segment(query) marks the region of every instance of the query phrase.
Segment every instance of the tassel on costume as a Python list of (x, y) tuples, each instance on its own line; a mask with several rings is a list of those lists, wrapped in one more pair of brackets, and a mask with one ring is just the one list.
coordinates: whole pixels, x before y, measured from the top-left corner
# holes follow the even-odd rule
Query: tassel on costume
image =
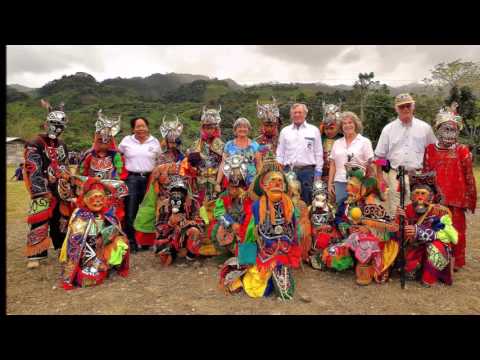
[(52, 243), (51, 237), (47, 237), (35, 245), (27, 245), (25, 249), (25, 256), (29, 257), (37, 255), (41, 253), (46, 250), (48, 250)]

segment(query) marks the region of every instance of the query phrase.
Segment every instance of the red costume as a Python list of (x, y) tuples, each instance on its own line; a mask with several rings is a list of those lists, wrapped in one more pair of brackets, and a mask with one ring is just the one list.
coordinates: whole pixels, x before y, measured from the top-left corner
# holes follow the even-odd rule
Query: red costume
[(458, 244), (454, 246), (455, 268), (462, 268), (465, 264), (466, 230), (466, 225), (465, 212), (467, 209), (474, 213), (476, 207), (477, 197), (476, 184), (473, 172), (473, 164), (472, 155), (468, 147), (457, 142), (458, 135), (462, 127), (461, 119), (456, 112), (456, 103), (449, 109), (442, 109), (437, 116), (435, 127), (439, 141), (437, 144), (431, 144), (426, 148), (424, 160), (424, 171), (436, 171), (437, 186), (441, 196), (440, 203), (448, 207), (452, 213), (453, 224), (459, 235)]
[[(453, 224), (459, 235), (459, 239), (458, 244), (454, 247), (455, 267), (457, 268), (465, 266), (466, 228), (465, 212), (467, 209), (474, 213), (476, 206), (477, 196), (475, 179), (473, 173), (472, 155), (467, 146), (463, 145), (459, 145), (452, 149), (442, 149), (434, 144), (430, 144), (426, 149), (424, 163), (424, 170), (429, 171), (434, 170), (437, 174), (437, 185), (442, 196), (441, 203), (449, 207), (452, 213)], [(452, 182), (452, 175), (456, 177)]]

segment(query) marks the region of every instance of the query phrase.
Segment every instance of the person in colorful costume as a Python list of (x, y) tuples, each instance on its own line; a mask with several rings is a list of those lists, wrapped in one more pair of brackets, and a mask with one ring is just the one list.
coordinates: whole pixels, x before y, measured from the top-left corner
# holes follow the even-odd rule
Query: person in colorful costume
[(291, 198), (287, 195), (288, 191), (287, 179), (274, 159), (273, 153), (265, 159), (263, 170), (257, 177), (254, 184), (254, 190), (260, 198), (253, 203), (251, 213), (247, 215), (248, 226), (245, 237), (239, 245), (237, 257), (229, 259), (225, 264), (220, 273), (220, 286), (228, 292), (235, 292), (242, 288), (251, 297), (255, 298), (269, 295), (274, 290), (280, 299), (284, 300), (293, 299), (295, 284), (292, 274), (292, 268), (299, 268), (301, 260), (301, 251), (298, 240), (297, 227), (298, 219), (296, 218), (294, 206)]
[(286, 174), (288, 186), (288, 195), (292, 200), (295, 210), (295, 215), (298, 220), (298, 237), (301, 250), (301, 257), (304, 262), (309, 262), (309, 254), (312, 244), (312, 231), (308, 206), (301, 198), (301, 184), (293, 170)]
[(114, 137), (120, 132), (120, 126), (121, 116), (115, 119), (109, 118), (104, 115), (100, 109), (97, 114), (98, 118), (95, 124), (95, 129), (94, 142), (92, 148), (85, 153), (80, 163), (78, 170), (78, 175), (93, 177), (98, 177), (101, 179), (107, 179), (122, 180), (126, 178), (126, 174), (124, 170), (122, 157), (116, 146)]
[(314, 269), (320, 270), (324, 269), (324, 265), (322, 261), (322, 256), (324, 251), (328, 246), (341, 240), (341, 236), (334, 225), (333, 221), (335, 217), (335, 208), (328, 200), (328, 189), (326, 183), (318, 181), (313, 184), (313, 198), (312, 203), (308, 209), (310, 218), (312, 239), (311, 244), (311, 248), (309, 252), (309, 262)]
[[(124, 162), (122, 156), (116, 146), (114, 137), (120, 132), (120, 126), (121, 118), (120, 114), (117, 118), (109, 118), (103, 114), (101, 108), (97, 114), (98, 118), (95, 124), (95, 129), (94, 142), (92, 148), (86, 152), (80, 162), (77, 173), (82, 176), (92, 177), (96, 177), (107, 180), (125, 180), (128, 174), (124, 167)], [(125, 214), (123, 201), (119, 201), (113, 205), (115, 209), (117, 218), (121, 221), (123, 221)]]
[[(424, 167), (424, 172), (435, 171), (438, 189), (441, 194), (441, 204), (447, 206), (451, 212), (453, 224), (459, 235), (458, 242), (454, 247), (454, 270), (457, 271), (465, 265), (466, 231), (466, 221), (465, 214), (468, 209), (474, 214), (476, 208), (477, 198), (476, 182), (474, 176), (472, 154), (466, 145), (458, 143), (458, 137), (463, 126), (461, 117), (457, 113), (457, 104), (453, 103), (450, 109), (443, 108), (437, 115), (434, 128), (438, 141), (437, 143), (428, 145), (425, 152)], [(455, 176), (454, 181), (451, 175)]]
[(353, 157), (345, 166), (347, 170), (347, 200), (338, 208), (334, 222), (343, 240), (327, 247), (323, 252), (322, 261), (326, 267), (341, 271), (354, 266), (356, 274), (356, 282), (360, 285), (368, 285), (374, 280), (378, 283), (384, 283), (388, 278), (399, 250), (399, 245), (395, 235), (398, 229), (398, 225), (387, 214), (380, 197), (380, 193), (375, 176), (365, 176), (368, 164), (363, 164)]
[(262, 159), (270, 152), (276, 153), (277, 144), (278, 144), (279, 129), (281, 125), (279, 109), (276, 102), (276, 99), (272, 97), (273, 103), (269, 104), (259, 104), (257, 99), (257, 118), (261, 120), (262, 124), (260, 130), (260, 135), (255, 140), (260, 146), (260, 152)]
[(217, 181), (217, 174), (222, 158), (225, 143), (220, 139), (221, 133), (220, 128), (221, 116), (220, 118), (221, 106), (218, 110), (212, 109), (208, 109), (204, 106), (201, 118), (201, 137), (194, 142), (187, 152), (187, 155), (183, 161), (179, 175), (188, 177), (193, 192), (198, 195), (198, 199), (201, 205), (204, 206), (210, 203), (212, 208), (219, 192), (221, 192), (221, 188)]
[(180, 148), (181, 141), (180, 138), (183, 130), (183, 126), (177, 115), (175, 121), (169, 121), (165, 122), (165, 116), (162, 120), (162, 124), (160, 127), (160, 132), (163, 138), (161, 142), (162, 151), (157, 161), (158, 165), (154, 170), (150, 176), (146, 194), (140, 205), (134, 222), (135, 236), (136, 242), (143, 248), (149, 247), (154, 245), (156, 234), (155, 224), (159, 215), (158, 212), (160, 208), (164, 209), (169, 200), (169, 192), (168, 187), (174, 177), (178, 177), (180, 170), (180, 163), (184, 159), (184, 155)]
[(198, 204), (193, 198), (188, 188), (188, 182), (182, 177), (176, 176), (171, 178), (171, 181), (167, 188), (169, 194), (167, 204), (162, 204), (157, 208), (156, 229), (156, 237), (154, 247), (155, 254), (158, 256), (162, 265), (167, 266), (171, 264), (178, 256), (185, 257), (187, 261), (193, 261), (199, 254), (201, 242), (202, 229), (203, 221), (197, 216), (198, 208)]
[(252, 201), (245, 190), (248, 171), (247, 167), (248, 161), (241, 155), (233, 155), (225, 160), (223, 168), (223, 172), (227, 181), (227, 187), (225, 192), (221, 193), (215, 202), (214, 214), (215, 220), (208, 226), (208, 234), (217, 250), (220, 254), (238, 254), (238, 244), (239, 240), (244, 238), (248, 223), (244, 220), (250, 217)]
[(86, 287), (101, 284), (108, 275), (110, 269), (116, 269), (120, 276), (127, 277), (129, 268), (129, 257), (128, 240), (122, 230), (120, 222), (111, 206), (112, 200), (116, 192), (116, 187), (112, 186), (112, 182), (123, 183), (123, 181), (113, 180), (101, 180), (97, 177), (88, 177), (83, 185), (81, 194), (77, 200), (78, 207), (73, 213), (68, 226), (68, 231), (60, 255), (60, 261), (63, 265), (62, 274), (62, 285), (64, 289), (69, 290), (79, 287)]
[(397, 208), (397, 216), (404, 215), (406, 224), (404, 230), (405, 238), (408, 242), (405, 270), (408, 279), (415, 280), (421, 278), (422, 286), (429, 287), (438, 281), (441, 281), (448, 285), (452, 285), (452, 272), (451, 263), (453, 252), (452, 248), (458, 241), (458, 233), (452, 223), (452, 214), (448, 207), (436, 203), (434, 198), (438, 195), (436, 183), (436, 175), (434, 171), (426, 173), (409, 174), (412, 204), (407, 205), (405, 210)]
[(30, 228), (27, 237), (27, 243), (25, 253), (28, 259), (27, 268), (37, 268), (40, 264), (39, 260), (46, 259), (48, 255), (48, 249), (52, 242), (55, 250), (60, 249), (64, 240), (70, 214), (73, 210), (73, 204), (61, 198), (59, 191), (59, 186), (67, 186), (70, 175), (68, 164), (68, 152), (67, 147), (63, 141), (59, 139), (67, 123), (67, 117), (64, 111), (63, 102), (56, 111), (48, 102), (42, 99), (41, 104), (48, 112), (45, 124), (46, 133), (38, 136), (25, 144), (24, 159), (24, 181), (31, 198), (30, 208), (27, 219)]
[(340, 111), (341, 105), (328, 104), (327, 106), (323, 101), (322, 106), (324, 110), (324, 114), (322, 122), (320, 125), (320, 130), (322, 137), (322, 142), (324, 163), (322, 173), (322, 181), (328, 182), (330, 162), (329, 156), (332, 148), (334, 141), (344, 136), (340, 132), (341, 125), (340, 120), (341, 113)]
[(181, 162), (185, 157), (180, 147), (182, 143), (180, 137), (182, 133), (183, 129), (183, 125), (179, 119), (177, 115), (175, 121), (169, 121), (165, 122), (165, 115), (162, 120), (162, 124), (160, 127), (160, 132), (162, 137), (161, 146), (162, 150), (157, 161), (158, 165), (166, 163), (174, 163)]

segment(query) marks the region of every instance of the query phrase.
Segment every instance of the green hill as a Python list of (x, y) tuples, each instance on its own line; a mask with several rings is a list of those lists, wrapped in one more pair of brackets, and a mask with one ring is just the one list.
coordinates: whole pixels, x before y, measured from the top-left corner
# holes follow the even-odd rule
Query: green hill
[[(176, 113), (184, 124), (183, 142), (186, 147), (198, 136), (201, 112), (204, 105), (216, 107), (222, 105), (222, 136), (225, 141), (232, 137), (232, 124), (239, 116), (248, 117), (256, 131), (251, 135), (256, 137), (259, 124), (256, 118), (256, 101), (269, 102), (273, 96), (277, 99), (284, 125), (288, 122), (290, 105), (294, 102), (302, 102), (307, 104), (309, 108), (308, 120), (317, 125), (322, 117), (322, 102), (343, 102), (342, 110), (350, 110), (359, 113), (359, 94), (352, 88), (344, 85), (330, 86), (321, 83), (299, 84), (281, 84), (273, 83), (250, 86), (241, 86), (230, 79), (223, 80), (213, 79), (201, 75), (179, 74), (154, 74), (148, 77), (127, 79), (119, 78), (99, 82), (92, 76), (86, 73), (76, 73), (53, 80), (33, 92), (23, 93), (8, 85), (7, 90), (7, 136), (16, 136), (28, 139), (40, 131), (46, 115), (46, 110), (40, 107), (40, 98), (46, 98), (54, 105), (65, 101), (65, 110), (69, 118), (68, 126), (63, 136), (68, 145), (74, 150), (81, 150), (91, 146), (97, 111), (101, 108), (107, 114), (122, 114), (122, 130), (117, 141), (130, 132), (129, 119), (135, 116), (144, 116), (149, 119), (153, 135), (160, 137), (158, 128), (164, 115), (172, 118)], [(388, 86), (383, 86), (371, 92), (367, 99), (366, 118), (365, 122), (366, 134), (375, 141), (382, 127), (394, 117), (393, 106), (393, 97)], [(422, 95), (418, 97), (417, 111), (423, 119), (430, 121), (433, 113), (437, 110), (442, 99)]]

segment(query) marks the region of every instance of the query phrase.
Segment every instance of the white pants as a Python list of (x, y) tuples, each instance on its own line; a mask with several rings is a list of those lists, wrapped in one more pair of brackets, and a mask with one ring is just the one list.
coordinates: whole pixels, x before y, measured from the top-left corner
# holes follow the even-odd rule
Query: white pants
[[(393, 169), (390, 169), (389, 173), (383, 173), (385, 179), (387, 184), (388, 188), (386, 196), (386, 210), (393, 219), (395, 216), (397, 207), (400, 205), (400, 200), (399, 183), (397, 179), (397, 171)], [(410, 193), (409, 178), (407, 174), (405, 174), (405, 207), (411, 202), (410, 197)]]

